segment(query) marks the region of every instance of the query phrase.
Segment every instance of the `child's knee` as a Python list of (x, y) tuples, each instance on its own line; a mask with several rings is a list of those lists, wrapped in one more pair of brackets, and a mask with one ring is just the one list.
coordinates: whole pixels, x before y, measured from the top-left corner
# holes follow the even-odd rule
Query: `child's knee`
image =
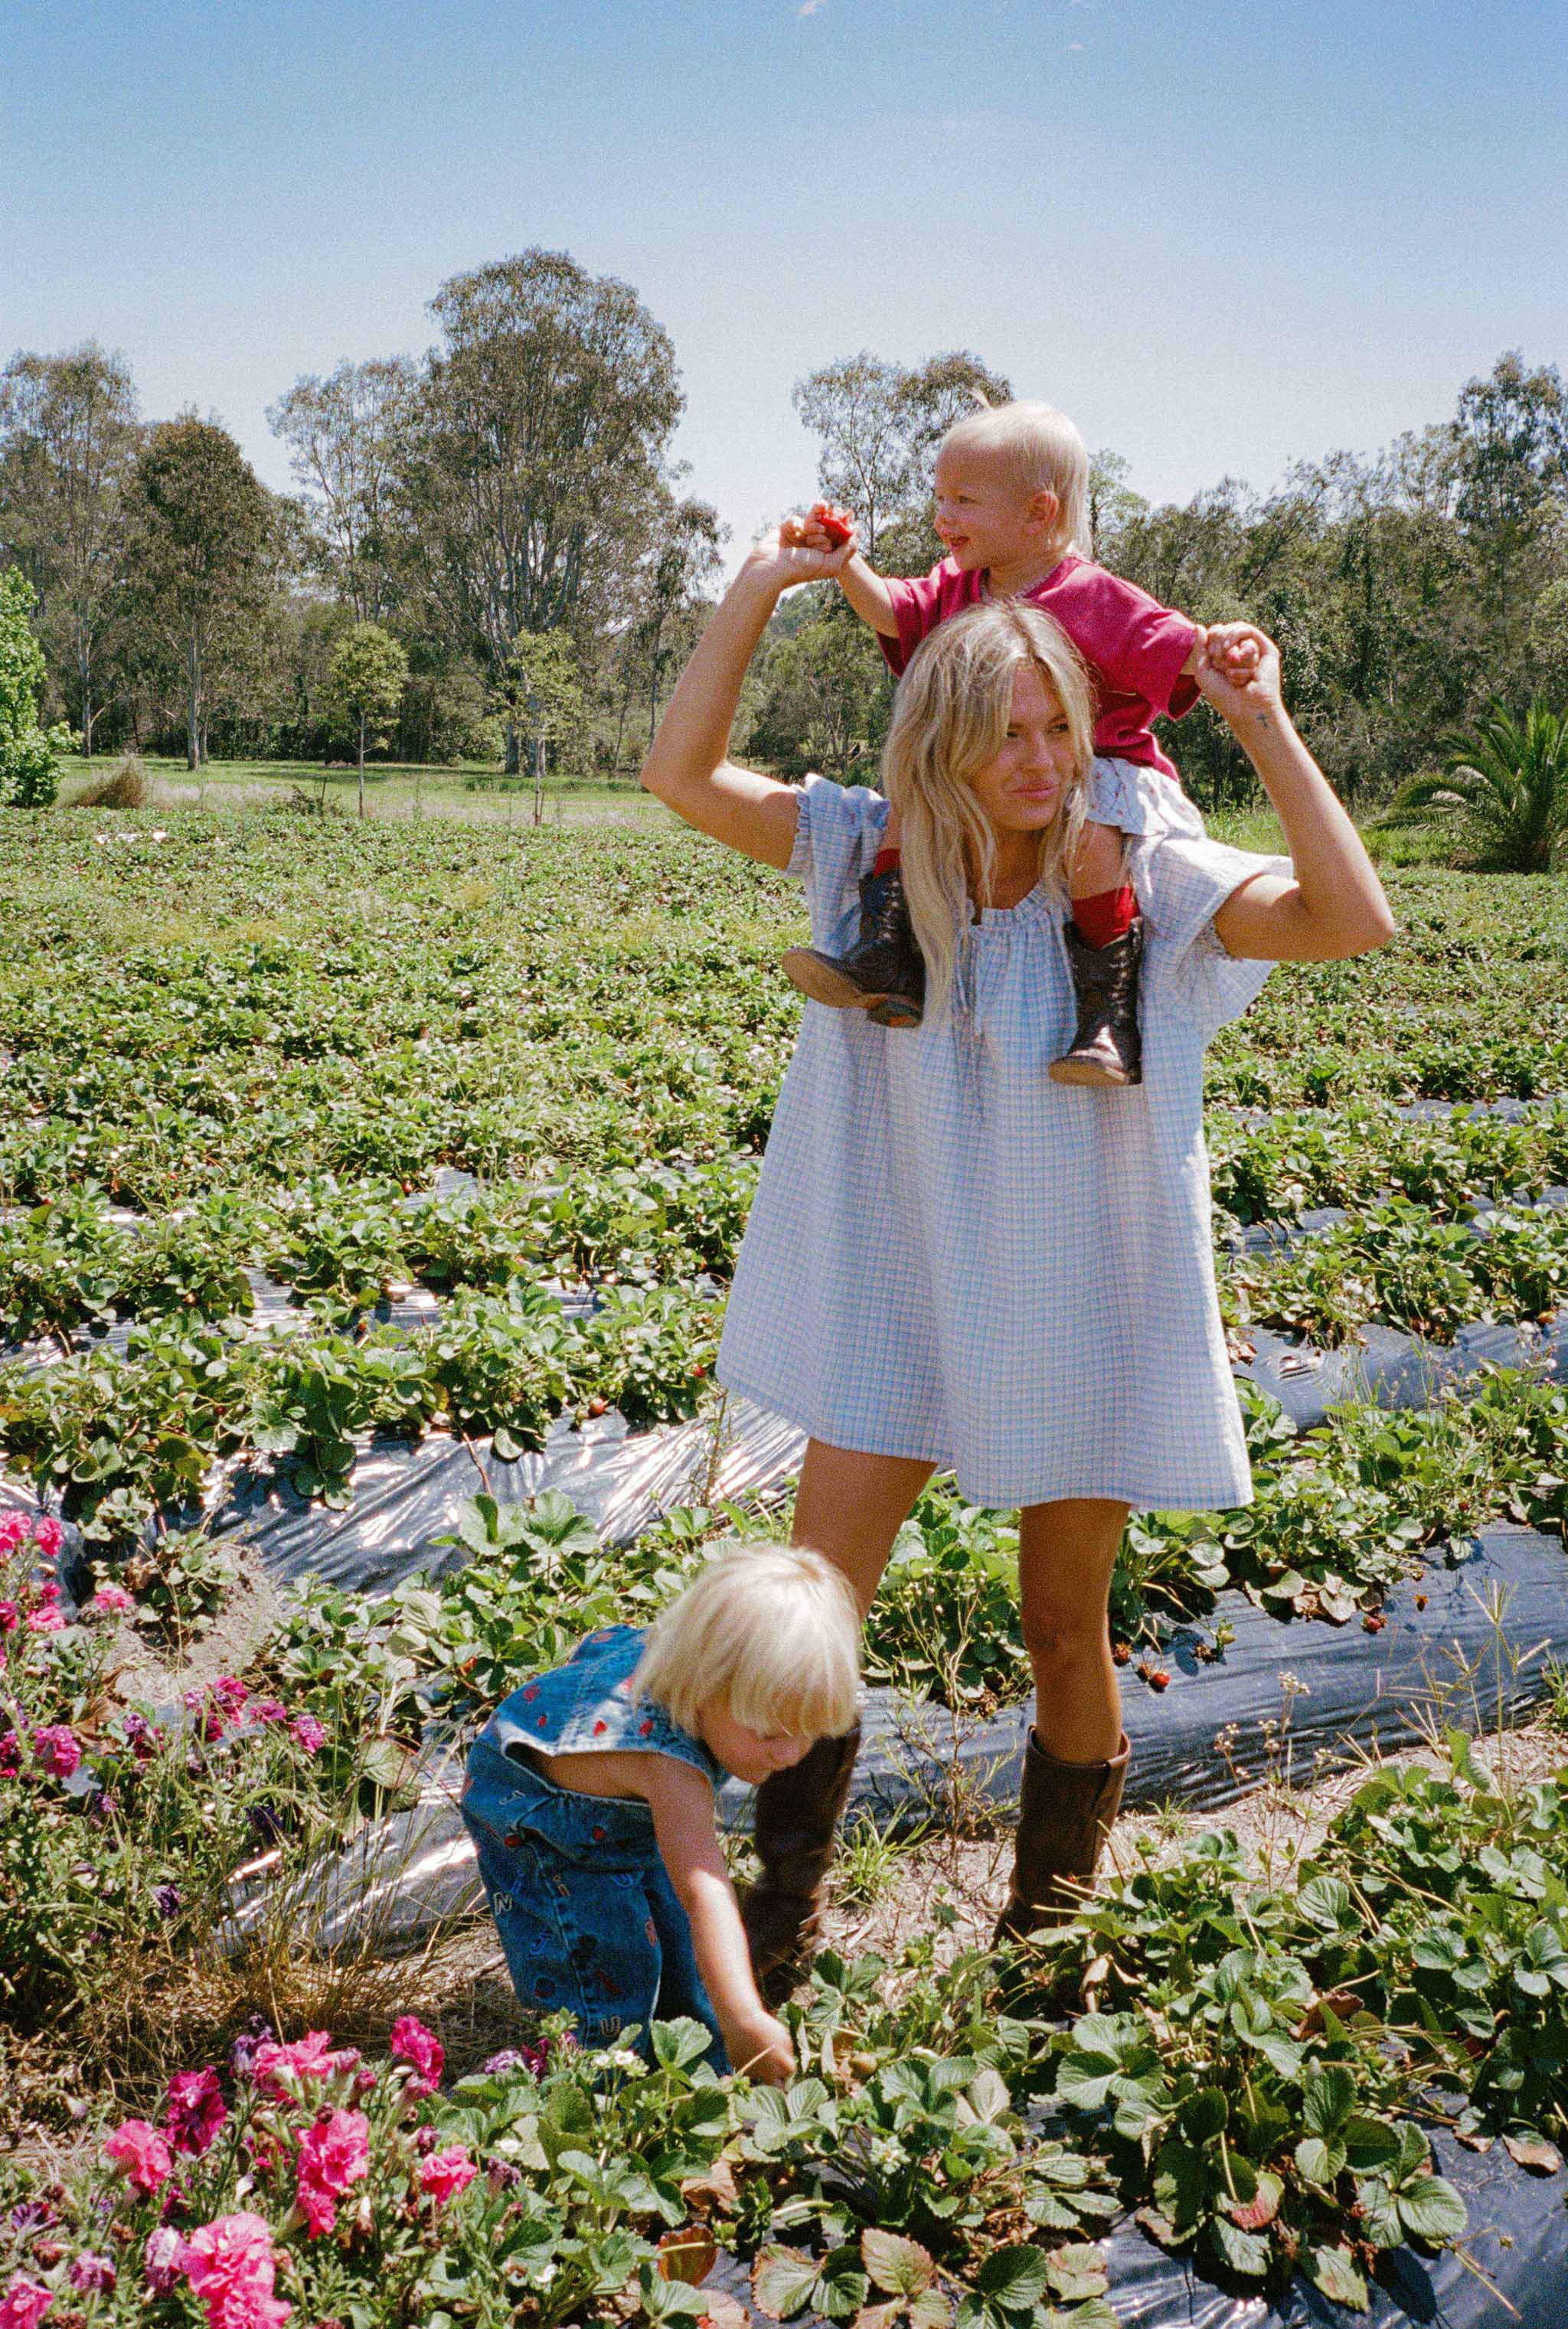
[(1091, 897), (1122, 887), (1125, 875), (1125, 838), (1118, 827), (1091, 822), (1083, 826), (1070, 871), (1069, 884), (1073, 898)]

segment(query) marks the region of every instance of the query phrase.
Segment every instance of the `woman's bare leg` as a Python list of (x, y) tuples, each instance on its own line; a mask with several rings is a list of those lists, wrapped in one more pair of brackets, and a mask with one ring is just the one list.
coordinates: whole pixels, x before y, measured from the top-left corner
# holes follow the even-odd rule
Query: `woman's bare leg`
[(1110, 1643), (1107, 1610), (1111, 1577), (1129, 1506), (1107, 1499), (1069, 1499), (1027, 1507), (1020, 1515), (1020, 1571), (1023, 1633), (1036, 1686), (1036, 1734), (1049, 1755), (1063, 1762), (1088, 1764), (1106, 1761), (1118, 1754), (1121, 1737), (1120, 1698)]
[(793, 1542), (813, 1548), (835, 1562), (849, 1579), (864, 1612), (869, 1610), (898, 1531), (935, 1467), (930, 1463), (839, 1448), (813, 1438), (808, 1444), (796, 1500)]

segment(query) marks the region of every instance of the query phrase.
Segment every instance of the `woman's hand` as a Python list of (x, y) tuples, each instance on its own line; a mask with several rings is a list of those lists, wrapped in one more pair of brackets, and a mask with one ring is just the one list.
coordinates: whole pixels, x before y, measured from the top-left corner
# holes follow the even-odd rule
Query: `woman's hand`
[(835, 548), (817, 521), (806, 514), (787, 517), (775, 533), (765, 536), (755, 544), (745, 561), (745, 571), (765, 574), (783, 589), (811, 581), (836, 580), (856, 552), (855, 536)]
[(1280, 661), (1278, 646), (1258, 627), (1243, 621), (1210, 626), (1204, 634), (1194, 676), (1201, 693), (1233, 728), (1283, 713)]

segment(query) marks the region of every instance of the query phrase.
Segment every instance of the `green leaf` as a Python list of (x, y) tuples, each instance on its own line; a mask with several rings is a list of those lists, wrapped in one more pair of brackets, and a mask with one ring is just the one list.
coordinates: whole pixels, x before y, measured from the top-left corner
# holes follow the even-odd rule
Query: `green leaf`
[(1364, 2312), (1370, 2308), (1367, 2284), (1348, 2253), (1343, 2249), (1320, 2246), (1307, 2250), (1302, 2266), (1309, 2280), (1332, 2303)]
[(1270, 2259), (1270, 2244), (1264, 2236), (1244, 2230), (1221, 2215), (1212, 2219), (1207, 2229), (1223, 2260), (1231, 2270), (1248, 2277), (1263, 2277), (1269, 2270)]
[(770, 2247), (758, 2255), (751, 2274), (752, 2298), (758, 2309), (774, 2320), (785, 2320), (806, 2307), (817, 2287), (818, 2274), (817, 2260), (801, 2251), (782, 2247)]
[(1303, 2119), (1308, 2133), (1326, 2137), (1335, 2135), (1352, 2110), (1355, 2098), (1355, 2083), (1350, 2071), (1339, 2064), (1321, 2064), (1309, 2070), (1304, 2082)]
[(1082, 2243), (1063, 2247), (1047, 2253), (1044, 2258), (1046, 2279), (1053, 2295), (1061, 2301), (1077, 2303), (1105, 2295), (1108, 2278), (1108, 2263), (1101, 2250), (1094, 2245)]
[(1463, 2199), (1452, 2184), (1439, 2175), (1422, 2176), (1399, 2190), (1394, 2196), (1399, 2217), (1408, 2230), (1419, 2238), (1435, 2244), (1450, 2243), (1462, 2237), (1468, 2223), (1468, 2212)]
[(650, 2025), (649, 2035), (652, 2049), (660, 2066), (667, 2070), (680, 2070), (699, 2060), (705, 2055), (712, 2041), (712, 2032), (691, 2017), (682, 2016), (667, 2022), (656, 2021)]
[(928, 2250), (912, 2239), (882, 2230), (868, 2228), (862, 2231), (860, 2243), (862, 2260), (874, 2285), (887, 2293), (912, 2297), (930, 2287), (935, 2278), (935, 2264)]
[(1191, 2141), (1201, 2145), (1211, 2140), (1223, 2130), (1229, 2120), (1229, 2107), (1224, 2094), (1218, 2088), (1205, 2088), (1189, 2097), (1180, 2107), (1178, 2119), (1183, 2134)]
[(1028, 2312), (1044, 2298), (1048, 2285), (1045, 2258), (1040, 2249), (1022, 2244), (995, 2250), (984, 2259), (976, 2276), (975, 2286), (978, 2293), (1006, 2312)]
[(1312, 2183), (1325, 2187), (1330, 2186), (1346, 2164), (1346, 2152), (1339, 2143), (1329, 2143), (1318, 2136), (1306, 2136), (1297, 2145), (1294, 2156), (1297, 2166), (1303, 2178)]

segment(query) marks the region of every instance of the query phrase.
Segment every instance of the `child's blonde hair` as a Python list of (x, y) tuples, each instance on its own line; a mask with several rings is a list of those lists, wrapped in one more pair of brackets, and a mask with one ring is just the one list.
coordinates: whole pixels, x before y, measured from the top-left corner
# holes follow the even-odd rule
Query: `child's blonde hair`
[(1075, 549), (1087, 557), (1091, 548), (1089, 506), (1089, 456), (1077, 425), (1057, 409), (1043, 401), (1019, 401), (983, 408), (956, 422), (944, 435), (937, 457), (948, 450), (986, 455), (1002, 466), (1022, 501), (1040, 490), (1051, 491), (1058, 502), (1058, 519), (1053, 538), (1063, 555)]
[(939, 1014), (949, 998), (959, 953), (973, 919), (972, 891), (988, 890), (996, 856), (994, 833), (971, 788), (973, 777), (1000, 752), (1010, 720), (1015, 676), (1031, 663), (1059, 698), (1069, 722), (1076, 772), (1057, 816), (1039, 836), (1039, 876), (1058, 897), (1065, 895), (1063, 868), (1076, 846), (1085, 816), (1084, 783), (1093, 755), (1093, 700), (1090, 677), (1071, 639), (1053, 618), (1029, 604), (1000, 600), (965, 610), (941, 624), (921, 643), (900, 681), (881, 764), (883, 788), (901, 820), (902, 874), (913, 927), (927, 966), (927, 1010)]
[(694, 1731), (703, 1704), (721, 1695), (735, 1721), (763, 1734), (810, 1738), (842, 1735), (853, 1727), (858, 1711), (860, 1615), (844, 1575), (820, 1553), (780, 1544), (736, 1544), (723, 1548), (654, 1623), (633, 1681), (634, 1694), (657, 1702), (681, 1728)]

